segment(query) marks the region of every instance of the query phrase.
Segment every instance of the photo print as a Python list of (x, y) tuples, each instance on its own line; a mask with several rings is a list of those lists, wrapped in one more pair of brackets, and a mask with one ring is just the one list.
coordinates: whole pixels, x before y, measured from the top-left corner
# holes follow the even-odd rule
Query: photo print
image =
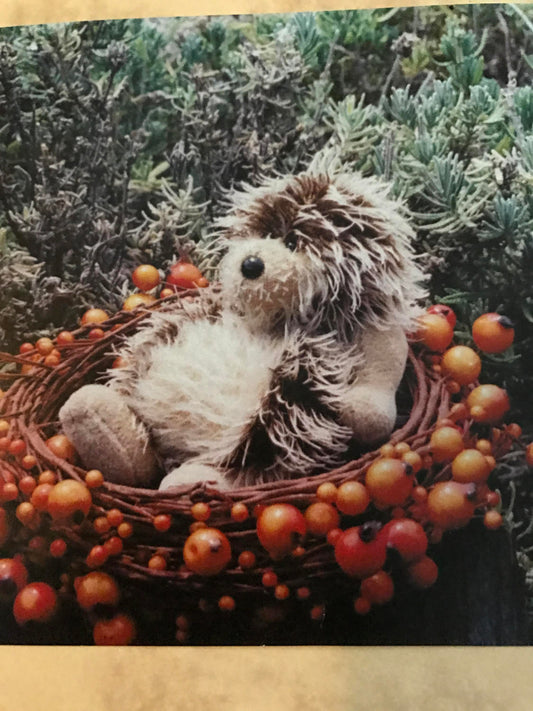
[(531, 385), (533, 226), (533, 11), (530, 5), (469, 5), (368, 10), (116, 20), (0, 28), (0, 378), (0, 640), (2, 644), (159, 645), (526, 645), (530, 636), (533, 494), (529, 481), (533, 464)]

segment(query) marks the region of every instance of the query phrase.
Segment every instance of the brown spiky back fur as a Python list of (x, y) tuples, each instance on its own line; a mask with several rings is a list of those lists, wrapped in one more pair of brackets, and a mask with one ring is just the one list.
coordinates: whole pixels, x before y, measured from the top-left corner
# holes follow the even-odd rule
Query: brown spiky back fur
[(255, 236), (284, 239), (295, 237), (298, 249), (307, 255), (314, 270), (324, 278), (317, 280), (317, 289), (311, 304), (305, 304), (298, 315), (300, 324), (305, 323), (309, 330), (320, 333), (334, 330), (343, 342), (351, 342), (359, 329), (369, 326), (380, 328), (399, 326), (409, 329), (412, 324), (415, 302), (426, 294), (420, 286), (424, 277), (415, 260), (411, 244), (414, 233), (403, 215), (402, 206), (388, 198), (386, 186), (376, 180), (343, 174), (331, 176), (326, 173), (306, 173), (268, 181), (260, 188), (247, 188), (233, 198), (234, 210), (221, 223), (225, 239), (240, 239)]

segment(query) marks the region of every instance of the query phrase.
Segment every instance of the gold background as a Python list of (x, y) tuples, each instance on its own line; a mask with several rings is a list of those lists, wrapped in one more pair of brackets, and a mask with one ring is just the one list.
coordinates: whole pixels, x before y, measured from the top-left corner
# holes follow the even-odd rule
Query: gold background
[[(471, 711), (530, 711), (533, 707), (533, 656), (528, 648), (346, 648), (326, 647), (260, 648), (137, 648), (0, 647), (0, 711), (174, 711), (293, 711), (415, 711)], [(432, 3), (395, 0), (197, 0), (192, 6), (183, 0), (0, 0), (0, 26), (7, 25), (127, 17), (294, 11), (425, 4)]]

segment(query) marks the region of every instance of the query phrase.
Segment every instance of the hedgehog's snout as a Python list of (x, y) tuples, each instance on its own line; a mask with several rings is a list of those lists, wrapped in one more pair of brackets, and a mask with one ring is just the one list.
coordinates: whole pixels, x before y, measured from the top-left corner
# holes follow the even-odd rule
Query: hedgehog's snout
[(247, 279), (253, 280), (259, 278), (263, 274), (265, 267), (264, 261), (260, 257), (256, 256), (248, 256), (242, 261), (241, 266), (241, 272), (243, 276)]

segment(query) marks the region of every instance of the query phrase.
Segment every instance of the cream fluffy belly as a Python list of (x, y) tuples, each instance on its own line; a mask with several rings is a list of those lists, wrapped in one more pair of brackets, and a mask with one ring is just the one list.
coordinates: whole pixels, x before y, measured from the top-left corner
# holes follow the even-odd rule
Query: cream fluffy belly
[(213, 323), (205, 320), (183, 324), (176, 342), (153, 348), (151, 367), (131, 395), (131, 400), (142, 419), (150, 428), (164, 456), (181, 454), (185, 457), (198, 456), (215, 465), (229, 456), (238, 445), (247, 427), (257, 414), (270, 385), (272, 371), (280, 361), (282, 344), (250, 333), (237, 318), (227, 316)]

